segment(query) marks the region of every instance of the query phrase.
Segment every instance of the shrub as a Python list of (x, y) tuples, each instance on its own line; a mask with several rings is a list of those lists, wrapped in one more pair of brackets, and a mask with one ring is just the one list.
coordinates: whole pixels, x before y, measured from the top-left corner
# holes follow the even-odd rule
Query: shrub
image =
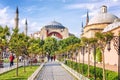
[[(83, 67), (83, 64), (81, 63), (76, 63), (72, 61), (68, 60), (67, 61), (66, 65), (70, 67), (72, 63), (73, 68), (72, 66), (73, 69), (82, 74), (83, 68), (84, 67), (84, 71), (83, 75), (86, 76), (87, 76), (88, 65), (86, 64), (85, 63)], [(117, 73), (112, 71), (106, 70), (106, 80), (117, 80), (118, 76), (118, 74)], [(102, 68), (100, 68), (96, 67), (96, 77), (97, 79), (95, 80), (102, 80), (103, 76), (102, 75), (103, 71)], [(94, 80), (94, 72), (95, 74), (94, 70), (94, 66), (90, 66), (90, 78), (89, 76), (90, 80)], [(80, 72), (79, 71), (80, 69)]]

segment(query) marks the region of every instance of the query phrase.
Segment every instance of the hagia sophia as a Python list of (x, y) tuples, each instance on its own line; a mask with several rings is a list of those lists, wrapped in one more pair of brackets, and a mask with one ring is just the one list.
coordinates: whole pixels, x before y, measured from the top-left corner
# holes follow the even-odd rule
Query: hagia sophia
[(58, 40), (67, 38), (72, 35), (74, 34), (69, 33), (68, 29), (60, 23), (55, 21), (53, 21), (49, 23), (42, 27), (40, 31), (36, 32), (32, 35), (33, 37), (43, 39), (43, 40), (46, 39), (46, 38), (51, 36), (52, 37), (56, 38)]

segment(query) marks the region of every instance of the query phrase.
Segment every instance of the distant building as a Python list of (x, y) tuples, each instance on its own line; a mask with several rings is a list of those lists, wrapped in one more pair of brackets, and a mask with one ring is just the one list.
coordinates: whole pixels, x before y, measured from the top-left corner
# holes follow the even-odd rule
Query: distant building
[(100, 12), (99, 12), (93, 16), (89, 21), (88, 18), (89, 20), (89, 16), (87, 13), (87, 18), (86, 22), (87, 20), (85, 27), (84, 27), (82, 36), (90, 38), (90, 37), (94, 37), (96, 32), (99, 32), (103, 31), (106, 26), (114, 22), (114, 20), (118, 19), (118, 17), (112, 14), (107, 11), (107, 6), (103, 5), (101, 8)]
[(62, 39), (68, 38), (68, 37), (73, 34), (69, 33), (68, 29), (60, 23), (55, 21), (53, 21), (49, 23), (42, 27), (40, 31), (33, 33), (35, 34), (30, 35), (35, 38), (39, 38), (44, 40), (45, 39), (48, 37), (53, 37), (59, 40)]
[[(92, 38), (90, 37), (95, 37), (95, 33), (97, 32), (101, 32), (105, 33), (110, 32), (114, 33), (114, 37), (115, 36), (118, 36), (120, 32), (120, 20), (117, 16), (110, 13), (108, 13), (107, 8), (108, 7), (104, 5), (103, 7), (102, 5), (100, 12), (99, 12), (96, 14), (89, 20), (89, 16), (87, 12), (87, 16), (86, 23), (85, 27), (83, 27), (83, 32), (81, 36), (83, 37)], [(118, 48), (119, 42), (118, 44), (118, 39), (115, 40), (115, 37), (114, 38), (111, 42), (110, 44), (111, 48), (111, 49), (109, 52), (107, 49), (107, 45), (104, 52), (105, 60), (105, 64), (114, 65), (118, 66)], [(93, 54), (94, 53), (90, 54), (90, 61), (93, 62), (94, 60)], [(84, 56), (85, 61), (88, 61), (88, 54), (85, 53)], [(80, 54), (81, 56), (83, 55), (81, 54)], [(82, 57), (81, 58), (82, 60)]]

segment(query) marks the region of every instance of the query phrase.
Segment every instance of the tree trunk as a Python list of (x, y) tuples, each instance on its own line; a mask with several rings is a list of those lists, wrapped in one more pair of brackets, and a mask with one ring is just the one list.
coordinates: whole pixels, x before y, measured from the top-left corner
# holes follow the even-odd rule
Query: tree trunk
[(88, 47), (88, 78), (90, 76), (89, 71), (90, 73), (90, 49)]
[[(80, 53), (81, 53), (79, 49), (79, 62), (81, 65), (80, 60)], [(79, 66), (79, 68), (79, 74), (81, 71)]]
[(94, 80), (96, 80), (96, 45), (94, 43)]
[(24, 72), (26, 72), (25, 65), (25, 58), (24, 61)]
[(17, 60), (16, 71), (16, 76), (18, 76), (18, 65), (19, 67), (18, 62), (18, 57), (17, 55)]
[(77, 54), (75, 57), (76, 57), (75, 61), (76, 60), (77, 71), (78, 73), (78, 65), (77, 58)]
[(2, 55), (2, 50), (0, 53), (0, 68), (3, 68), (3, 64)]
[(30, 63), (31, 65), (30, 65), (32, 69), (32, 58), (31, 56), (30, 59)]
[(103, 67), (103, 80), (106, 80), (105, 69), (105, 59), (104, 54), (104, 50), (102, 50), (102, 55)]
[(83, 61), (82, 70), (82, 74), (84, 74), (84, 46), (82, 50), (83, 57)]

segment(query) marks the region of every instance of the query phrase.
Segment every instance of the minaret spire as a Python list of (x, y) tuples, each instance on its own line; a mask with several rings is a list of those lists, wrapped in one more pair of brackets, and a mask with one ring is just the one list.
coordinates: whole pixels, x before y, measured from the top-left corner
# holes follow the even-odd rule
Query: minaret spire
[(24, 32), (27, 37), (28, 25), (27, 20), (26, 18), (25, 25), (25, 32)]
[(15, 22), (15, 28), (17, 28), (18, 30), (19, 25), (18, 27), (19, 21), (19, 11), (17, 6), (16, 11)]
[(83, 21), (81, 24), (82, 29), (81, 31), (83, 34)]
[(86, 22), (86, 27), (88, 25), (89, 21), (89, 13), (87, 9), (87, 11)]

